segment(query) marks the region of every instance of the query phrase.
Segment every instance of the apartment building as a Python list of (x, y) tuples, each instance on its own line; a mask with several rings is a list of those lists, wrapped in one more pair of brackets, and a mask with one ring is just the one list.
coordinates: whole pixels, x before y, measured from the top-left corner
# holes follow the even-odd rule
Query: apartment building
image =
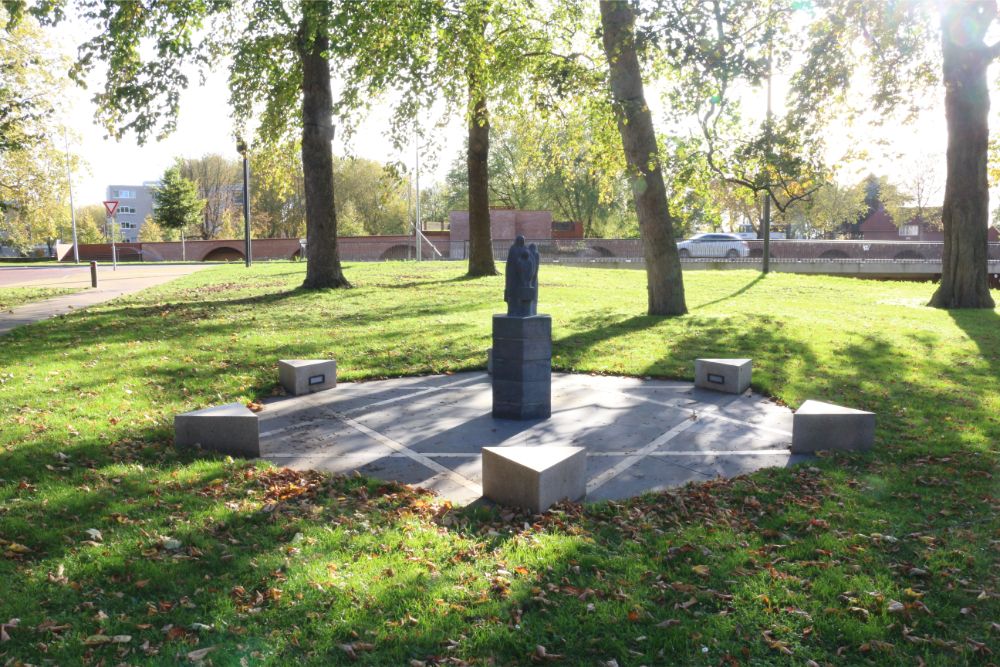
[(146, 218), (151, 215), (154, 207), (153, 196), (153, 190), (158, 185), (159, 181), (146, 181), (139, 185), (108, 185), (106, 192), (106, 199), (120, 202), (115, 217), (121, 235), (116, 239), (125, 242), (134, 242), (138, 240), (139, 231)]

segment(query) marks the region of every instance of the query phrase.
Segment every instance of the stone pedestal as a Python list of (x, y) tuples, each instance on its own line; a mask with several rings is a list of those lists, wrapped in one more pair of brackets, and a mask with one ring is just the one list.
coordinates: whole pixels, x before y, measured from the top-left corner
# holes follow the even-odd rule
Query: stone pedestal
[(576, 501), (586, 496), (586, 453), (583, 447), (536, 446), (532, 447), (485, 447), (482, 451), (482, 479), (484, 496), (500, 504), (526, 509), (534, 513), (541, 513), (557, 502), (564, 500)]
[(220, 406), (215, 406), (175, 416), (175, 445), (179, 447), (199, 446), (205, 449), (230, 454), (235, 456), (260, 457), (258, 416), (241, 403), (232, 403)]
[(301, 395), (332, 388), (336, 386), (336, 360), (278, 360), (279, 381), (288, 393), (294, 395)]
[(791, 450), (794, 453), (807, 453), (824, 450), (851, 451), (866, 451), (871, 449), (874, 441), (875, 413), (840, 406), (813, 400), (806, 400), (793, 416), (793, 434)]
[(751, 383), (752, 359), (695, 359), (695, 387), (709, 389), (726, 393), (741, 394), (749, 388)]
[(517, 316), (493, 315), (492, 377), (493, 403), (492, 415), (497, 418), (518, 419), (548, 419), (551, 413), (551, 318), (547, 315)]

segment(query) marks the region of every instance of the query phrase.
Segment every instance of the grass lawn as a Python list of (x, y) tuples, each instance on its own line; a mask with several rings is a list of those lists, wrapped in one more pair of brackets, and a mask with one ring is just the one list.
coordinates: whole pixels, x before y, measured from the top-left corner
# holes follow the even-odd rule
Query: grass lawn
[(6, 311), (18, 306), (28, 303), (73, 293), (80, 291), (78, 288), (47, 288), (25, 287), (0, 287), (0, 311)]
[(261, 464), (173, 450), (172, 415), (211, 404), (259, 398), (275, 391), (277, 358), (336, 356), (341, 381), (484, 368), (491, 313), (502, 311), (503, 278), (462, 279), (462, 265), (398, 263), (348, 266), (352, 291), (300, 292), (304, 266), (288, 263), (212, 268), (130, 298), (13, 331), (0, 345), (0, 664), (167, 664), (198, 660), (217, 665), (267, 664), (484, 665), (988, 664), (1000, 660), (1000, 511), (997, 444), (1000, 438), (1000, 316), (995, 312), (944, 312), (925, 308), (932, 285), (727, 271), (686, 273), (690, 315), (673, 319), (646, 317), (643, 272), (542, 267), (541, 310), (553, 315), (554, 365), (558, 370), (690, 379), (696, 356), (752, 356), (755, 388), (792, 406), (812, 397), (875, 411), (879, 417), (874, 455), (823, 457), (815, 465), (771, 470), (618, 503), (564, 506), (539, 518), (456, 508), (410, 489), (363, 479), (292, 473)]

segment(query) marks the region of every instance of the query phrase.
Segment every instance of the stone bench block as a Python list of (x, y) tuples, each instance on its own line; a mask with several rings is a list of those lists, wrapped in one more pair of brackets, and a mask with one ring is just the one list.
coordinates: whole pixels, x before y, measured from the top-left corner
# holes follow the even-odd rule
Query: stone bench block
[(695, 359), (695, 387), (736, 394), (740, 394), (744, 392), (750, 387), (752, 371), (752, 359)]
[(288, 393), (297, 396), (332, 388), (336, 386), (336, 360), (279, 360), (278, 364), (279, 376), (279, 381)]
[(791, 452), (796, 453), (806, 453), (824, 450), (855, 451), (866, 451), (872, 448), (874, 441), (875, 413), (840, 406), (815, 400), (806, 400), (793, 416), (793, 434)]
[(220, 406), (215, 406), (175, 416), (174, 422), (175, 432), (175, 445), (181, 447), (200, 446), (204, 449), (245, 457), (260, 457), (258, 416), (241, 403), (232, 403)]
[(541, 513), (557, 502), (564, 500), (576, 501), (586, 496), (586, 453), (583, 447), (543, 446), (530, 447), (484, 447), (482, 451), (482, 479), (484, 496), (500, 504), (526, 509), (534, 513)]

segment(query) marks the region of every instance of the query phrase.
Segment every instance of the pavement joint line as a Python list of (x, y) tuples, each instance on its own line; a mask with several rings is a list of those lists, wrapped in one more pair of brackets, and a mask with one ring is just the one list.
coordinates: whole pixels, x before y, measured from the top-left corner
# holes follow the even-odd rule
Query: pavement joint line
[[(706, 412), (704, 413), (698, 413), (699, 417), (704, 416), (711, 419), (728, 422), (753, 428), (757, 430), (768, 432), (786, 437), (792, 437), (792, 432), (784, 430), (730, 417), (712, 412)], [(649, 403), (673, 408), (690, 409), (686, 407), (673, 404), (673, 402), (661, 401), (646, 397), (640, 396), (636, 396), (633, 398)]]
[(611, 468), (598, 475), (587, 483), (586, 489), (588, 494), (592, 493), (611, 480), (646, 457), (646, 455), (654, 451), (674, 438), (695, 424), (696, 420), (689, 417), (656, 438), (646, 445)]
[(373, 408), (382, 406), (420, 396), (467, 384), (475, 380), (482, 379), (475, 375), (472, 377), (459, 379), (436, 387), (432, 387), (408, 394), (387, 399), (368, 404), (362, 407), (351, 409), (340, 414), (348, 415), (355, 414)]
[[(422, 390), (372, 403), (340, 413), (346, 415), (353, 415), (377, 407), (431, 393), (439, 392), (445, 389), (469, 383), (478, 378), (465, 378), (439, 386), (422, 389)], [(286, 412), (291, 412), (296, 406), (306, 410), (311, 408), (330, 411), (322, 402), (317, 400), (308, 400), (315, 396), (321, 396), (318, 392), (304, 397), (302, 403), (307, 403), (305, 408), (298, 404), (292, 405), (292, 401), (285, 405), (281, 404), (274, 406), (273, 415), (278, 416)], [(317, 417), (317, 418), (266, 431), (261, 432), (259, 437), (263, 438), (329, 421), (329, 417)]]
[[(691, 411), (691, 415), (682, 422), (676, 425), (643, 447), (614, 466), (598, 475), (587, 483), (587, 494), (592, 493), (642, 460), (648, 455), (694, 425), (703, 415), (707, 415), (720, 410), (724, 406), (714, 405), (708, 407), (702, 412)], [(726, 403), (724, 407), (729, 407), (743, 398), (742, 393)]]
[(421, 464), (437, 473), (443, 474), (453, 481), (481, 495), (482, 487), (460, 474), (448, 468), (425, 456), (410, 449), (404, 445), (360, 423), (341, 413), (334, 412), (334, 416), (344, 423), (365, 435)]

